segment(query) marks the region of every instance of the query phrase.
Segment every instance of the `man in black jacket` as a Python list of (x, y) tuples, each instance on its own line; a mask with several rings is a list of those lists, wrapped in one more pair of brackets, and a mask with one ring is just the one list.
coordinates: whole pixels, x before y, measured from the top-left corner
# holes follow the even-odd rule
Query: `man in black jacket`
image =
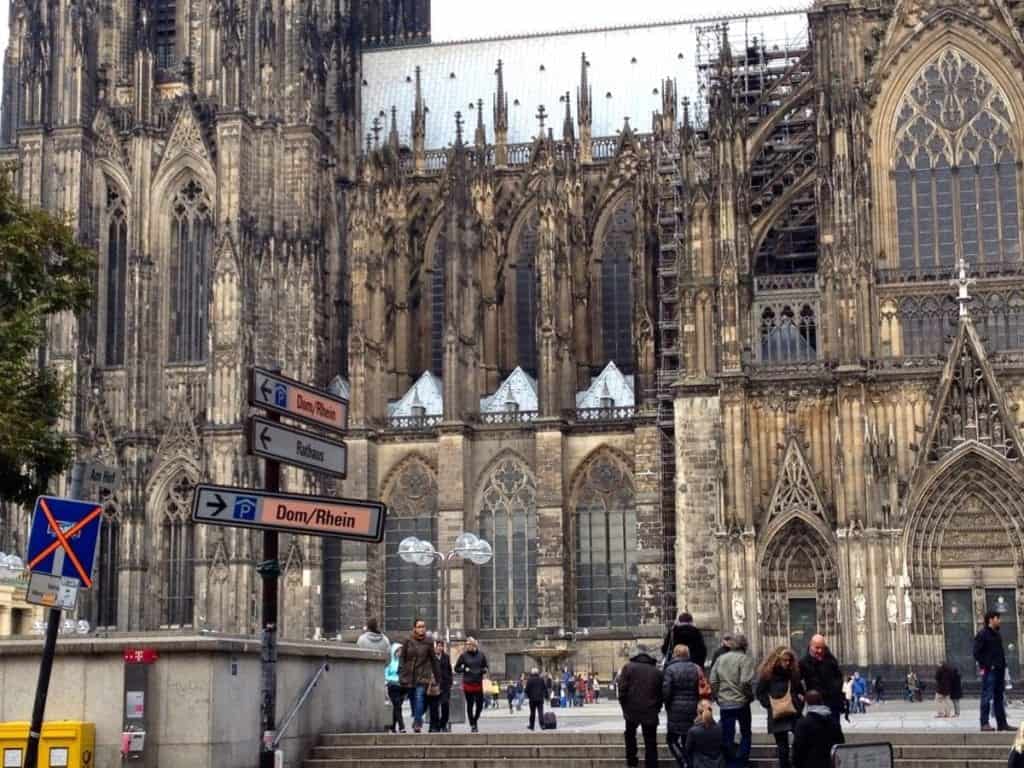
[(813, 689), (807, 691), (805, 698), (806, 708), (804, 716), (797, 721), (794, 732), (794, 740), (792, 752), (792, 768), (825, 768), (831, 764), (831, 751), (833, 746), (844, 743), (844, 737), (840, 726), (833, 719), (831, 709), (823, 704), (821, 693)]
[(545, 701), (550, 694), (544, 679), (540, 676), (538, 668), (533, 668), (528, 676), (525, 688), (525, 692), (529, 705), (530, 714), (528, 727), (531, 731), (535, 729), (535, 724), (541, 724), (543, 718)]
[(689, 649), (690, 661), (703, 669), (707, 656), (707, 650), (701, 631), (694, 625), (692, 614), (684, 611), (679, 615), (675, 624), (667, 633), (662, 646), (662, 657), (667, 664), (675, 647), (679, 645), (684, 645)]
[(430, 715), (430, 732), (444, 732), (448, 730), (448, 724), (450, 713), (450, 695), (454, 677), (450, 657), (446, 650), (444, 640), (439, 639), (435, 641), (435, 655), (438, 671), (438, 694), (427, 697)]
[(1005, 683), (1006, 663), (1000, 630), (1001, 619), (999, 612), (989, 611), (984, 616), (985, 625), (975, 636), (973, 646), (973, 656), (979, 667), (982, 674), (982, 689), (980, 709), (981, 731), (995, 731), (989, 723), (990, 710), (992, 710), (997, 722), (997, 731), (1009, 731), (1014, 729), (1007, 723), (1005, 708)]
[(829, 649), (823, 636), (817, 633), (811, 639), (807, 653), (799, 662), (800, 674), (806, 690), (815, 690), (819, 692), (824, 704), (831, 711), (834, 722), (839, 726), (845, 700), (843, 693), (843, 675), (838, 662)]
[(655, 660), (645, 645), (638, 645), (627, 664), (621, 670), (618, 680), (618, 697), (625, 721), (626, 766), (639, 767), (636, 728), (641, 727), (645, 749), (645, 768), (658, 768), (657, 730), (662, 702), (662, 677)]

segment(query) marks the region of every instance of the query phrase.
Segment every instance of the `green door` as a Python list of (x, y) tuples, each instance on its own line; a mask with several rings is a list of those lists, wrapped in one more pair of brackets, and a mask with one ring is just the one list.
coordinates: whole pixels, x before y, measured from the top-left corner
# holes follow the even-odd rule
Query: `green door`
[(986, 589), (986, 599), (987, 611), (999, 611), (1001, 619), (1000, 633), (1002, 637), (1007, 664), (1010, 675), (1014, 682), (1018, 683), (1020, 657), (1017, 613), (1015, 599), (1015, 589)]
[(957, 590), (943, 590), (943, 613), (946, 659), (959, 670), (963, 679), (972, 679), (976, 676), (975, 664), (972, 653), (975, 629), (975, 620), (973, 614), (971, 589), (959, 589)]
[(796, 651), (798, 657), (802, 656), (808, 647), (812, 636), (817, 633), (817, 615), (815, 598), (790, 598), (789, 606), (790, 647)]

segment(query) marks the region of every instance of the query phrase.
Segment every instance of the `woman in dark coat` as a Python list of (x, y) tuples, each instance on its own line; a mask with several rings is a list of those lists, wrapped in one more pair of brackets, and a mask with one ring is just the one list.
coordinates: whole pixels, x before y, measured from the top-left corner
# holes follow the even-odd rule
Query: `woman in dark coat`
[(688, 648), (684, 645), (675, 645), (672, 657), (664, 668), (662, 680), (662, 696), (668, 721), (667, 728), (667, 738), (669, 749), (680, 768), (687, 768), (687, 760), (684, 752), (686, 736), (694, 724), (699, 701), (699, 683), (702, 672), (698, 666), (691, 662)]
[[(755, 696), (767, 712), (767, 732), (775, 737), (779, 768), (790, 768), (789, 732), (793, 731), (803, 709), (803, 699), (799, 665), (795, 654), (790, 648), (780, 647), (767, 656), (760, 666)], [(790, 714), (779, 714), (784, 709), (793, 709)], [(791, 706), (787, 706), (787, 698)]]

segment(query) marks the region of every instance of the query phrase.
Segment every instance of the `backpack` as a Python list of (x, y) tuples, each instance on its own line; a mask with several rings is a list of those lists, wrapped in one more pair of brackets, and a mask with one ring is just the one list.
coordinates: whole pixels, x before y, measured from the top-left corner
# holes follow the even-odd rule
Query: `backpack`
[(541, 718), (541, 730), (557, 730), (557, 719), (555, 713), (551, 712), (545, 712)]

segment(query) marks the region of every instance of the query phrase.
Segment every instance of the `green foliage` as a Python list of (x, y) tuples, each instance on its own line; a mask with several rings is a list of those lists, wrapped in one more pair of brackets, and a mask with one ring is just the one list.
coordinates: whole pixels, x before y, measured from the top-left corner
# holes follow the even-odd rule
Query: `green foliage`
[(48, 479), (66, 469), (71, 457), (71, 445), (56, 427), (65, 410), (70, 386), (54, 369), (40, 367), (39, 349), (45, 341), (48, 317), (63, 312), (79, 313), (91, 305), (92, 277), (96, 264), (93, 253), (79, 244), (67, 223), (46, 212), (24, 206), (5, 181), (0, 181), (0, 498), (28, 505), (45, 489)]

